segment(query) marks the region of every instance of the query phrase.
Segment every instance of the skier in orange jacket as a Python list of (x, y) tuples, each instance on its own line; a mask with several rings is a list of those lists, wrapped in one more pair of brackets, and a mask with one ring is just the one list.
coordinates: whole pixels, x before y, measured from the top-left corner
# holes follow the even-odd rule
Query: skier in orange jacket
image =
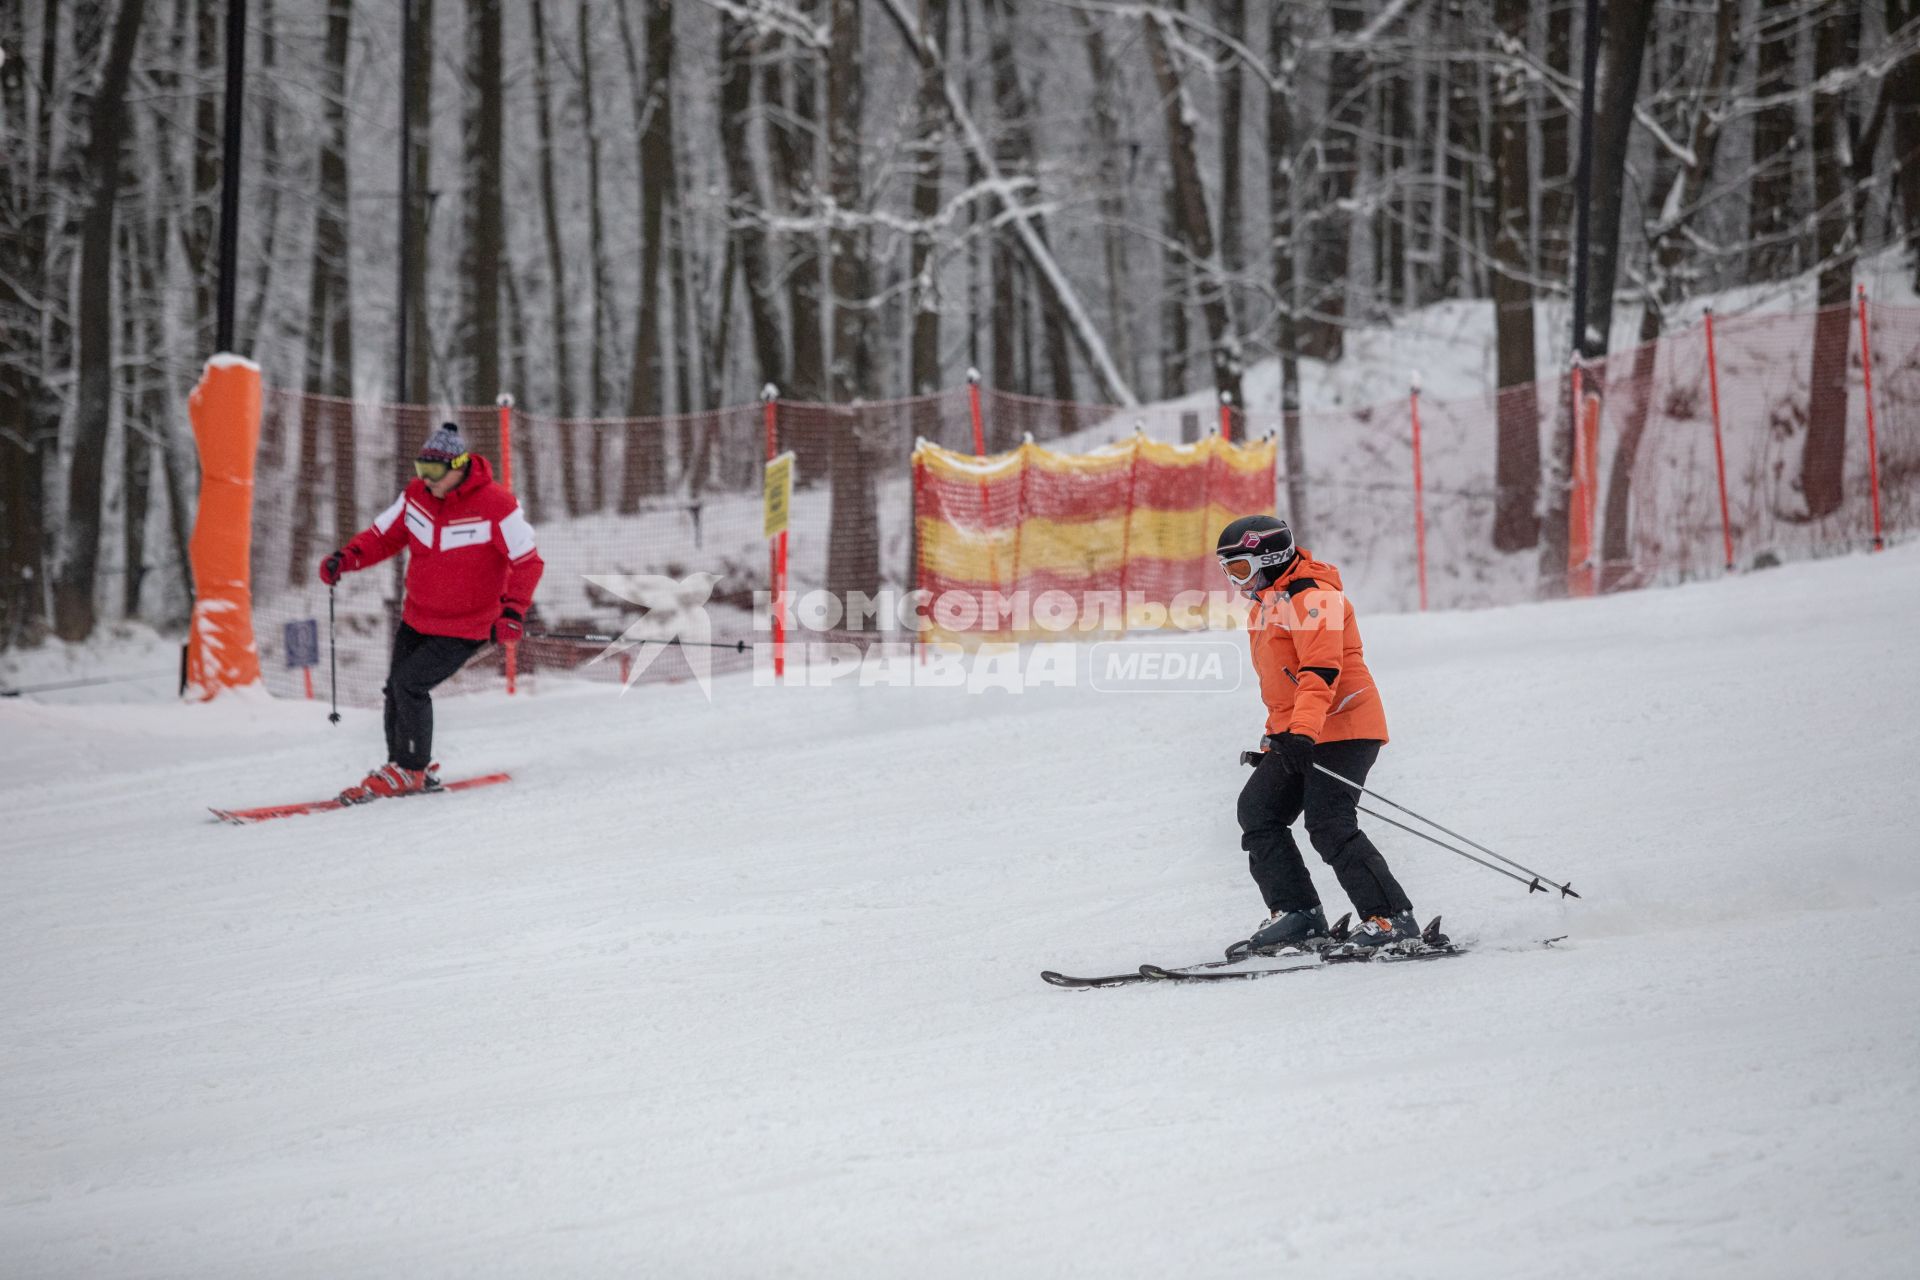
[(1251, 871), (1270, 913), (1248, 940), (1255, 949), (1316, 948), (1329, 934), (1324, 911), (1290, 827), (1303, 814), (1310, 840), (1346, 891), (1361, 922), (1349, 943), (1364, 950), (1420, 937), (1410, 902), (1377, 849), (1357, 824), (1356, 791), (1315, 766), (1362, 784), (1389, 735), (1380, 695), (1364, 659), (1361, 637), (1337, 569), (1296, 546), (1288, 523), (1271, 515), (1251, 515), (1230, 522), (1218, 539), (1216, 553), (1228, 577), (1255, 605), (1248, 622), (1252, 658), (1267, 711), (1262, 758), (1239, 797), (1238, 814)]

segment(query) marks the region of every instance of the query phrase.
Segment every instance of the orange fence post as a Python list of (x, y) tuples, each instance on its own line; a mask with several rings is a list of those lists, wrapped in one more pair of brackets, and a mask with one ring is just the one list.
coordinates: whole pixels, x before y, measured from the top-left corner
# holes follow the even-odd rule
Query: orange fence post
[(1569, 509), (1568, 566), (1568, 594), (1572, 596), (1592, 596), (1595, 591), (1593, 551), (1598, 414), (1597, 397), (1591, 405), (1584, 391), (1584, 367), (1577, 354), (1571, 371), (1574, 441)]
[[(784, 528), (775, 536), (770, 552), (770, 576), (772, 603), (773, 670), (775, 678), (780, 678), (784, 675), (785, 607), (788, 531)], [(767, 462), (772, 463), (778, 452), (777, 419), (777, 387), (769, 382), (762, 388), (762, 393)]]
[(1704, 317), (1715, 454), (1726, 569), (1730, 572), (1735, 569), (1735, 561), (1728, 500), (1720, 400), (1718, 383), (1713, 310), (1708, 306)]
[(1410, 391), (1411, 428), (1415, 517), (1416, 556), (1419, 594), (1419, 609), (1424, 612), (1428, 610), (1428, 588), (1424, 512), (1422, 443), (1419, 405), (1421, 386), (1419, 374), (1415, 372), (1412, 376)]
[(223, 689), (258, 684), (261, 676), (253, 628), (250, 564), (254, 470), (263, 412), (260, 367), (244, 357), (222, 353), (209, 359), (189, 400), (189, 412), (201, 464), (201, 489), (189, 551), (195, 596), (188, 642), (186, 683), (197, 700), (210, 700)]
[[(511, 420), (514, 401), (510, 393), (501, 391), (496, 398), (499, 422), (501, 473), (503, 486), (511, 491), (513, 485)], [(517, 688), (517, 641), (508, 640), (504, 644), (504, 665), (507, 695), (515, 695)]]
[(1869, 454), (1869, 478), (1872, 508), (1873, 551), (1884, 550), (1881, 510), (1875, 413), (1872, 390), (1871, 359), (1865, 286), (1860, 284), (1857, 291), (1860, 334), (1861, 338), (1867, 434)]
[(1232, 420), (1233, 406), (1232, 393), (1223, 390), (1219, 395), (1220, 403), (1219, 419), (1220, 427), (1220, 434), (1223, 441), (1231, 443), (1233, 436), (1233, 424)]
[(970, 400), (971, 421), (976, 457), (984, 457), (985, 453), (983, 423), (980, 388), (980, 372), (976, 369), (970, 367), (967, 371)]

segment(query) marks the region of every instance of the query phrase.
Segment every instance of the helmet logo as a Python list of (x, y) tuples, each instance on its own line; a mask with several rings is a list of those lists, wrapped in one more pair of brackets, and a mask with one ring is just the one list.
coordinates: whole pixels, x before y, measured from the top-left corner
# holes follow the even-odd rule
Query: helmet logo
[(1242, 536), (1239, 545), (1246, 548), (1256, 548), (1260, 543), (1263, 537), (1263, 533), (1251, 531)]

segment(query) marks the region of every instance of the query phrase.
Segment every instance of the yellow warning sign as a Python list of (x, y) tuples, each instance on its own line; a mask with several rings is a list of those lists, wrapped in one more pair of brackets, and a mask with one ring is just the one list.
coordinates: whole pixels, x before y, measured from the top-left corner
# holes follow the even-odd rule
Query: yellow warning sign
[(767, 461), (765, 471), (764, 494), (764, 537), (772, 538), (786, 531), (789, 524), (794, 475), (795, 455), (789, 450)]

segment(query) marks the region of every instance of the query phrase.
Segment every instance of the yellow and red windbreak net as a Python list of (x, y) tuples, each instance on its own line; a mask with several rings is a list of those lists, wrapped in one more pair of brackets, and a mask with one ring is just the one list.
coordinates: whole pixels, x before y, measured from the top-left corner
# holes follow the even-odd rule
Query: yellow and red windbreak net
[[(1064, 638), (1112, 628), (1088, 625), (1094, 617), (1117, 618), (1121, 626), (1166, 625), (1167, 607), (1203, 596), (1216, 607), (1234, 600), (1213, 553), (1219, 530), (1237, 516), (1274, 510), (1276, 450), (1271, 438), (1235, 445), (1212, 435), (1195, 444), (1171, 444), (1139, 436), (1072, 456), (1027, 443), (1008, 453), (978, 458), (922, 442), (913, 453), (918, 586), (932, 596), (930, 640)], [(1030, 624), (1033, 612), (942, 607), (943, 596), (1034, 600), (1053, 592), (1064, 593), (1079, 610), (1079, 621), (1065, 634)], [(1231, 625), (1223, 615), (1211, 625)]]

